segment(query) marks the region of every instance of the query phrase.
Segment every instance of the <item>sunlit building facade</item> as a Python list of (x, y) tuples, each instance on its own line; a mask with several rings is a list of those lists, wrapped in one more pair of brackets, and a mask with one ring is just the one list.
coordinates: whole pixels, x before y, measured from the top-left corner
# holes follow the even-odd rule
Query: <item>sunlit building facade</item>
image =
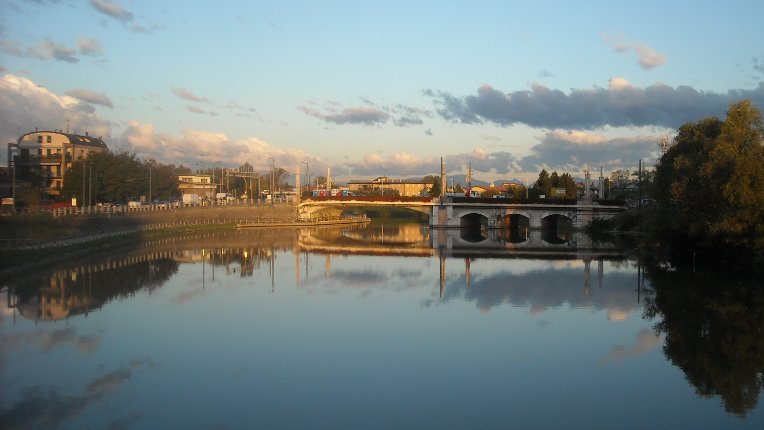
[(349, 191), (359, 194), (369, 191), (379, 191), (392, 190), (397, 192), (401, 196), (419, 196), (429, 191), (432, 184), (417, 180), (390, 179), (386, 176), (382, 176), (368, 181), (356, 180), (352, 180), (348, 182)]
[(81, 158), (86, 159), (92, 154), (108, 151), (107, 146), (100, 137), (67, 133), (60, 131), (35, 131), (23, 135), (14, 143), (8, 143), (8, 168), (15, 167), (17, 177), (20, 171), (33, 172), (41, 177), (41, 186), (47, 194), (54, 196), (60, 195), (64, 184), (64, 174), (71, 167), (73, 162)]

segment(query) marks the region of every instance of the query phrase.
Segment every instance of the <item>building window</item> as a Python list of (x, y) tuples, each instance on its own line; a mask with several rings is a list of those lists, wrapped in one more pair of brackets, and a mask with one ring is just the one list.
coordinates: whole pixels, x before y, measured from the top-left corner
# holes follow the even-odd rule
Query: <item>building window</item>
[(52, 155), (52, 151), (51, 148), (47, 148), (47, 152), (46, 154), (47, 156), (51, 156)]
[(43, 137), (42, 135), (38, 135), (37, 138), (38, 143), (42, 143), (43, 141)]
[(47, 143), (51, 143), (52, 141), (52, 139), (50, 135), (47, 135), (46, 137), (46, 141)]

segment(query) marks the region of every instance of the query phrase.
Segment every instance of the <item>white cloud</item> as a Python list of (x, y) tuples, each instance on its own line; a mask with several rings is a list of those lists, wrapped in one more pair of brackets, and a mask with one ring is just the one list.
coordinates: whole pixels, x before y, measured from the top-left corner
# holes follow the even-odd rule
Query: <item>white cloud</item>
[(58, 95), (24, 77), (8, 74), (0, 78), (0, 138), (5, 142), (15, 141), (20, 135), (38, 128), (47, 130), (60, 129), (66, 129), (68, 120), (69, 131), (83, 133), (87, 130), (91, 135), (109, 137), (111, 130), (110, 122), (101, 118), (93, 107), (73, 97), (64, 95)]
[(163, 162), (191, 166), (201, 163), (208, 167), (220, 163), (226, 166), (234, 167), (248, 163), (258, 169), (265, 170), (269, 168), (269, 159), (273, 159), (276, 166), (282, 167), (293, 173), (301, 162), (308, 162), (317, 168), (324, 167), (320, 158), (298, 149), (277, 147), (254, 137), (232, 140), (224, 133), (213, 132), (201, 130), (185, 130), (178, 136), (157, 132), (153, 125), (132, 121), (117, 141), (120, 148), (136, 153), (139, 157), (153, 158)]
[(553, 139), (562, 140), (576, 144), (594, 144), (604, 142), (608, 139), (604, 136), (577, 130), (557, 130), (546, 133), (545, 139)]
[(644, 69), (648, 70), (664, 64), (666, 61), (665, 55), (659, 53), (653, 49), (639, 42), (633, 43), (628, 43), (622, 40), (622, 38), (618, 36), (610, 36), (603, 33), (601, 36), (602, 40), (611, 45), (617, 52), (622, 53), (631, 50), (638, 54), (638, 64)]

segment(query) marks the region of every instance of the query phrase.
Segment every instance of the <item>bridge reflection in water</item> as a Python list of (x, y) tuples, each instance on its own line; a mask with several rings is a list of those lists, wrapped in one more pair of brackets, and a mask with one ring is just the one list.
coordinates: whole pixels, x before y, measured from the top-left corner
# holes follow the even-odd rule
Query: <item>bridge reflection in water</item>
[[(550, 240), (549, 232), (525, 228), (510, 230), (433, 229), (420, 224), (372, 225), (363, 226), (234, 231), (202, 233), (164, 238), (144, 243), (141, 247), (118, 256), (87, 260), (17, 278), (7, 283), (4, 307), (29, 319), (55, 321), (100, 309), (107, 302), (133, 296), (140, 290), (150, 291), (160, 287), (172, 277), (183, 263), (201, 263), (198, 288), (204, 289), (219, 282), (221, 276), (250, 277), (262, 270), (267, 270), (271, 290), (275, 291), (277, 275), (276, 257), (291, 252), (294, 256), (294, 283), (299, 287), (303, 277), (309, 277), (310, 258), (319, 256), (324, 259), (323, 277), (332, 277), (332, 258), (336, 256), (381, 256), (439, 258), (440, 298), (446, 289), (446, 266), (463, 260), (466, 288), (471, 285), (471, 266), (476, 259), (541, 259), (583, 261), (583, 288), (586, 296), (591, 283), (591, 263), (597, 261), (597, 278), (600, 286), (603, 278), (603, 261), (627, 259), (626, 253), (615, 245), (594, 242), (583, 232), (572, 230), (557, 230)], [(641, 292), (641, 276), (638, 283), (637, 294)]]

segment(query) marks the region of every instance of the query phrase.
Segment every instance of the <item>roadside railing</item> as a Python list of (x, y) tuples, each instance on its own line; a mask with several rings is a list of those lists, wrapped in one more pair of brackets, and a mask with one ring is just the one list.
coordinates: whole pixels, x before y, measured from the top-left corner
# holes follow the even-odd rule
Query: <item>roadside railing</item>
[(124, 214), (144, 212), (170, 211), (187, 208), (212, 208), (225, 206), (244, 207), (255, 207), (271, 205), (279, 205), (291, 204), (291, 202), (277, 200), (273, 203), (265, 201), (255, 200), (257, 201), (241, 201), (229, 202), (222, 204), (200, 204), (164, 203), (134, 206), (105, 204), (81, 207), (60, 207), (47, 210), (41, 210), (41, 212), (49, 212), (54, 216), (85, 215), (102, 214), (106, 215), (117, 214)]

